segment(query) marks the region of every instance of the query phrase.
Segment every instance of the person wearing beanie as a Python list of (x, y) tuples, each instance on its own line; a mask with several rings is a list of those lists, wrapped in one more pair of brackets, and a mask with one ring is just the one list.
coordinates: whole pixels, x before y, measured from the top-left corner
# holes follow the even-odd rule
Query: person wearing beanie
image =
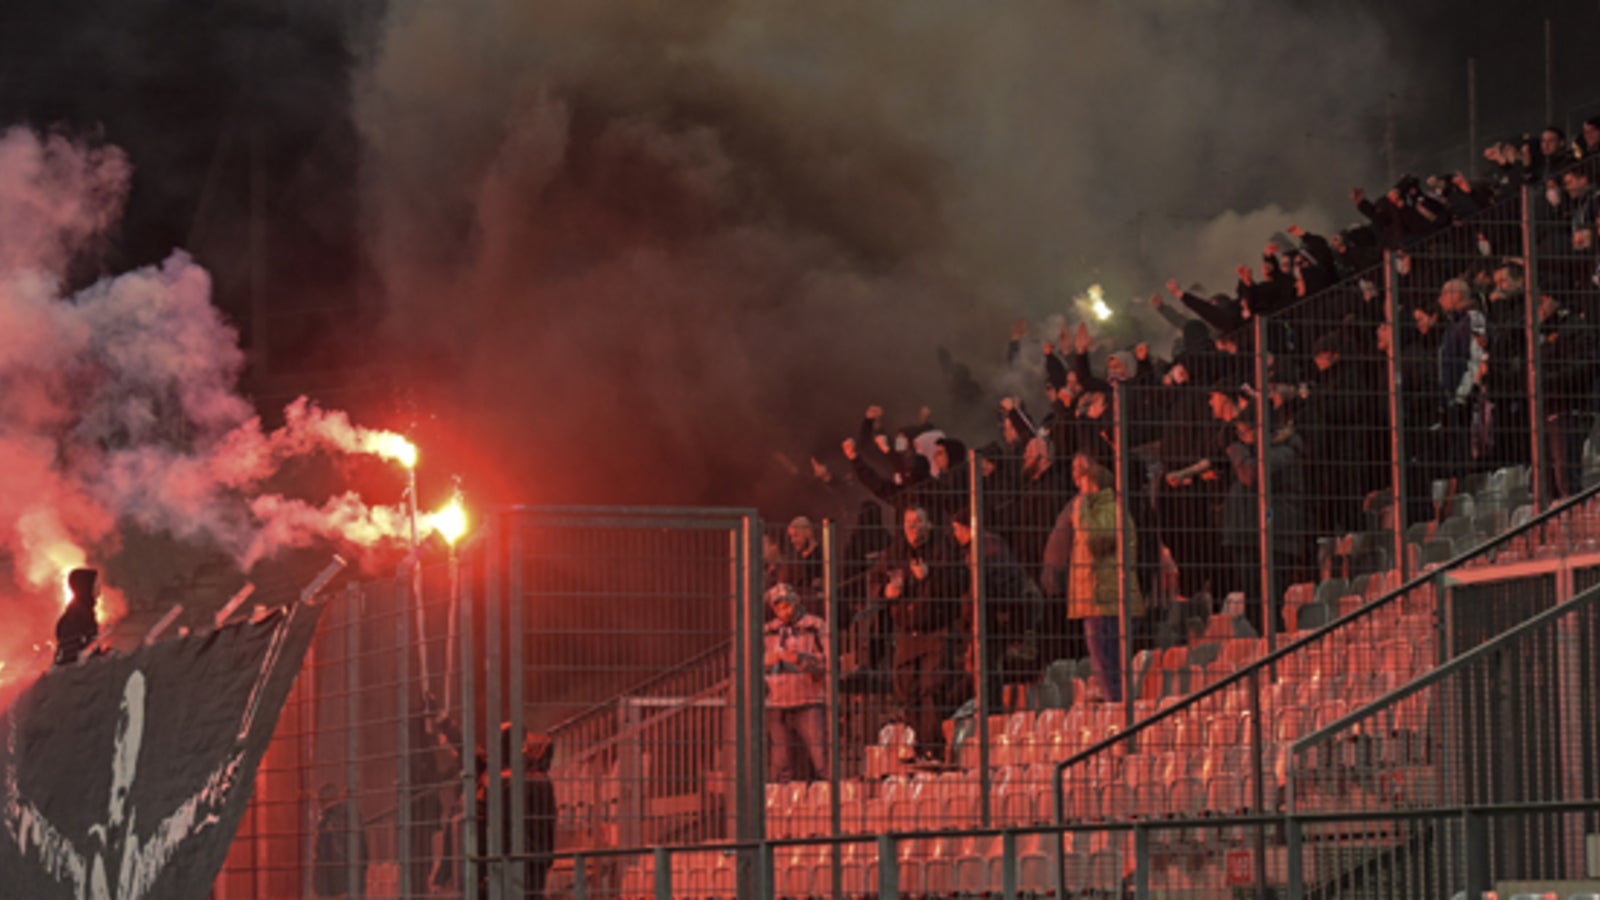
[(68, 586), (71, 592), (71, 599), (56, 625), (56, 665), (68, 665), (76, 661), (82, 652), (94, 643), (98, 636), (98, 625), (95, 618), (95, 603), (98, 595), (97, 584), (97, 571), (93, 569), (79, 568), (71, 571), (68, 577)]
[(806, 612), (802, 599), (789, 584), (778, 584), (766, 596), (774, 617), (764, 627), (764, 666), (766, 690), (766, 716), (770, 753), (770, 771), (772, 782), (831, 778), (826, 746), (825, 696), (829, 649), (827, 627), (821, 618)]

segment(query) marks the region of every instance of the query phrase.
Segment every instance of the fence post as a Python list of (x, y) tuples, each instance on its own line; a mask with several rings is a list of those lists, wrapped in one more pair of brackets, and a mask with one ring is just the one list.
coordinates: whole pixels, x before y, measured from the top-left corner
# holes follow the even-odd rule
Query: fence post
[(896, 842), (892, 835), (882, 834), (877, 838), (878, 852), (879, 880), (878, 900), (899, 900), (898, 873), (898, 862)]
[[(823, 580), (824, 600), (829, 636), (827, 659), (827, 714), (825, 718), (828, 735), (830, 835), (837, 838), (842, 832), (842, 817), (840, 791), (842, 760), (840, 734), (840, 726), (844, 713), (840, 705), (839, 684), (840, 672), (838, 660), (840, 651), (839, 628), (842, 610), (838, 594), (836, 524), (830, 519), (824, 519), (822, 526)], [(832, 886), (833, 896), (842, 896), (842, 846), (836, 841), (830, 844)]]
[(485, 569), (485, 709), (482, 738), (486, 761), (486, 851), (481, 865), (488, 867), (489, 900), (502, 900), (504, 864), (502, 853), (506, 824), (502, 770), (507, 761), (503, 760), (501, 742), (498, 738), (498, 724), (504, 711), (502, 705), (502, 648), (503, 558), (503, 513), (491, 518), (484, 543), (486, 556)]
[(395, 654), (397, 753), (395, 839), (394, 850), (398, 866), (398, 892), (401, 897), (408, 897), (413, 893), (412, 874), (412, 848), (414, 824), (412, 820), (413, 796), (410, 731), (414, 713), (411, 707), (410, 634), (408, 615), (411, 605), (418, 599), (411, 596), (410, 580), (397, 571), (395, 580)]
[(584, 853), (580, 852), (574, 855), (574, 900), (587, 900), (587, 880), (586, 871), (587, 861)]
[(1540, 382), (1540, 335), (1537, 309), (1540, 295), (1538, 269), (1536, 204), (1540, 198), (1531, 185), (1524, 184), (1521, 194), (1521, 217), (1524, 264), (1524, 317), (1527, 389), (1530, 424), (1530, 453), (1529, 486), (1535, 510), (1544, 510), (1548, 492), (1545, 487), (1543, 473), (1545, 465), (1543, 400)]
[(1300, 900), (1304, 897), (1303, 873), (1304, 869), (1302, 856), (1303, 848), (1302, 824), (1299, 819), (1293, 816), (1291, 806), (1290, 813), (1285, 820), (1286, 860), (1286, 875), (1288, 891), (1288, 900)]
[(671, 856), (667, 848), (658, 846), (653, 850), (653, 892), (656, 900), (672, 900)]
[[(360, 611), (364, 611), (365, 595), (360, 585), (353, 583), (347, 587), (342, 607), (345, 618), (345, 758), (346, 790), (340, 800), (350, 812), (351, 827), (346, 834), (346, 883), (354, 885), (362, 882), (361, 869), (363, 829), (358, 827), (362, 819), (360, 800), (361, 770), (358, 761), (360, 757), (360, 666), (361, 653)], [(477, 900), (475, 879), (470, 893), (466, 900)], [(470, 790), (467, 797), (474, 798)], [(365, 894), (364, 884), (360, 893)], [(469, 815), (473, 808), (468, 806)]]
[(1404, 330), (1400, 315), (1401, 304), (1399, 300), (1392, 251), (1384, 250), (1384, 317), (1390, 331), (1385, 361), (1387, 372), (1387, 413), (1389, 425), (1390, 481), (1392, 495), (1391, 522), (1395, 569), (1401, 573), (1402, 579), (1409, 577), (1406, 564), (1405, 530), (1407, 526), (1408, 490), (1407, 476), (1408, 450), (1405, 440), (1403, 365), (1400, 344)]
[[(1254, 796), (1250, 799), (1254, 810), (1258, 815), (1267, 813), (1265, 801), (1265, 757), (1262, 733), (1261, 679), (1263, 669), (1257, 668), (1251, 670), (1249, 678), (1251, 714), (1251, 744), (1252, 766), (1255, 772)], [(1254, 828), (1255, 836), (1254, 858), (1256, 883), (1258, 892), (1266, 890), (1267, 882), (1266, 855), (1266, 826), (1258, 825)]]
[(1135, 823), (1133, 831), (1135, 860), (1134, 887), (1136, 900), (1150, 900), (1150, 867), (1151, 863), (1149, 827), (1142, 823)]
[(973, 626), (975, 646), (976, 734), (978, 741), (979, 763), (980, 826), (988, 828), (992, 820), (990, 762), (989, 706), (987, 699), (990, 661), (987, 642), (986, 606), (989, 600), (983, 578), (983, 544), (987, 537), (982, 515), (981, 463), (976, 449), (969, 449), (967, 454), (968, 480), (969, 533), (971, 537), (969, 548), (973, 602)]
[(1383, 258), (1383, 285), (1386, 322), (1390, 328), (1386, 363), (1389, 386), (1387, 399), (1390, 445), (1390, 481), (1392, 493), (1392, 550), (1395, 568), (1403, 581), (1411, 576), (1405, 536), (1408, 502), (1406, 479), (1406, 451), (1403, 434), (1405, 425), (1402, 398), (1403, 359), (1399, 353), (1403, 330), (1399, 316), (1400, 306), (1393, 251), (1385, 248)]
[(1274, 531), (1269, 454), (1273, 434), (1270, 417), (1271, 403), (1268, 364), (1268, 324), (1265, 317), (1256, 316), (1254, 320), (1254, 382), (1256, 386), (1256, 426), (1257, 511), (1259, 538), (1258, 602), (1268, 653), (1276, 648), (1276, 627), (1278, 595), (1274, 577)]
[[(515, 516), (509, 517), (507, 589), (507, 646), (509, 657), (506, 665), (508, 718), (515, 745), (508, 751), (513, 757), (505, 762), (511, 770), (511, 793), (508, 811), (510, 848), (513, 856), (528, 853), (526, 780), (528, 767), (523, 757), (528, 733), (525, 711), (524, 609), (526, 600), (524, 576), (526, 569), (524, 558), (523, 523)], [(514, 892), (527, 891), (528, 865), (523, 862), (512, 862), (510, 882)]]
[(1134, 558), (1128, 547), (1130, 538), (1137, 539), (1131, 532), (1131, 466), (1128, 458), (1130, 451), (1127, 423), (1127, 390), (1125, 381), (1118, 380), (1113, 387), (1113, 420), (1116, 445), (1114, 456), (1118, 611), (1120, 639), (1119, 644), (1124, 728), (1133, 725), (1137, 686), (1134, 682), (1133, 663), (1133, 639), (1130, 608), (1130, 567)]
[(1463, 815), (1464, 849), (1464, 885), (1468, 897), (1478, 897), (1490, 889), (1488, 822), (1486, 816), (1468, 810)]
[(1001, 834), (1002, 854), (1002, 896), (1008, 900), (1013, 900), (1018, 896), (1017, 857), (1017, 848), (1016, 833), (1008, 828)]

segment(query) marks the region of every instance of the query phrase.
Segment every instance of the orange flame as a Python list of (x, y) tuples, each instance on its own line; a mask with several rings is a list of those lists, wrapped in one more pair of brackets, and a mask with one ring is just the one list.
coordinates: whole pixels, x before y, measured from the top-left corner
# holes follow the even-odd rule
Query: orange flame
[(425, 527), (438, 533), (452, 547), (466, 531), (468, 527), (468, 519), (459, 495), (453, 497), (445, 506), (425, 518)]
[(385, 431), (370, 431), (363, 435), (362, 440), (363, 450), (377, 456), (397, 462), (409, 469), (415, 467), (418, 457), (418, 451), (415, 445), (401, 434)]

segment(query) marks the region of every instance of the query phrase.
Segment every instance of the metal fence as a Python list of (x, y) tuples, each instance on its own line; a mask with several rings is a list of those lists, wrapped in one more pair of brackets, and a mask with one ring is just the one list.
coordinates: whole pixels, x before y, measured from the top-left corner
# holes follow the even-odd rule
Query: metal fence
[[(1584, 502), (1545, 512), (1582, 489), (1599, 367), (1592, 198), (1561, 172), (1555, 187), (1505, 182), (1420, 238), (1383, 227), (1411, 201), (1378, 200), (1372, 244), (1340, 246), (1301, 233), (1226, 297), (1174, 296), (1205, 323), (1164, 309), (1185, 340), (1171, 361), (1065, 332), (1048, 349), (1042, 396), (1010, 396), (993, 414), (999, 426), (967, 443), (926, 416), (899, 427), (874, 407), (838, 459), (818, 466), (824, 493), (812, 511), (764, 529), (749, 511), (532, 509), (500, 513), (457, 561), (361, 588), (328, 618), (281, 753), (268, 760), (251, 852), (301, 860), (280, 877), (392, 897), (504, 892), (509, 880), (544, 877), (502, 859), (550, 824), (558, 852), (590, 852), (582, 868), (550, 870), (551, 884), (613, 890), (640, 871), (607, 848), (1069, 822), (1122, 822), (1279, 809), (1289, 743), (1571, 596), (1591, 571), (1539, 568), (1600, 541), (1600, 520)], [(552, 815), (528, 815), (545, 776), (511, 760), (540, 754), (525, 731), (549, 736)], [(703, 878), (757, 878), (756, 860), (747, 852), (696, 859)], [(1053, 769), (1064, 760), (1067, 791), (1052, 799)]]
[[(1595, 795), (1597, 736), (1594, 696), (1596, 639), (1600, 637), (1599, 589), (1591, 589), (1529, 620), (1403, 687), (1294, 742), (1286, 779), (1289, 811), (1383, 812), (1449, 806), (1544, 803)], [(1492, 881), (1555, 881), (1586, 871), (1586, 837), (1596, 831), (1596, 813), (1533, 811), (1498, 818), (1488, 830), (1483, 848), (1468, 848), (1467, 835), (1457, 829), (1338, 842), (1354, 866), (1404, 867), (1435, 857), (1464, 858), (1483, 854), (1484, 870)], [(1415, 896), (1402, 890), (1363, 896)]]

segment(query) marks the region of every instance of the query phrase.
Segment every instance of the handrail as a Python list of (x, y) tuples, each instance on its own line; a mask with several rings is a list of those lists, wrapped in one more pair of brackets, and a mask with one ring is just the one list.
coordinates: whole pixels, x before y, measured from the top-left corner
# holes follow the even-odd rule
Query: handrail
[(1190, 709), (1201, 701), (1247, 679), (1254, 679), (1260, 671), (1275, 664), (1289, 653), (1320, 640), (1329, 633), (1378, 610), (1434, 580), (1441, 574), (1457, 567), (1579, 506), (1586, 501), (1600, 494), (1600, 482), (1533, 517), (1525, 523), (1487, 540), (1432, 569), (1424, 571), (1388, 593), (1279, 648), (1222, 679), (1193, 693), (1171, 706), (1128, 726), (1126, 730), (1102, 740), (1055, 765), (1053, 777), (1057, 822), (1064, 823), (1066, 803), (1063, 775), (1068, 768), (1082, 763), (1113, 746), (1130, 739), (1163, 720)]
[[(1509, 629), (1492, 639), (1460, 654), (1443, 664), (1313, 732), (1293, 741), (1290, 746), (1291, 759), (1312, 745), (1416, 694), (1514, 641), (1558, 618), (1600, 601), (1600, 584), (1596, 584)], [(1289, 812), (1293, 811), (1294, 793), (1292, 789), (1288, 792)]]

